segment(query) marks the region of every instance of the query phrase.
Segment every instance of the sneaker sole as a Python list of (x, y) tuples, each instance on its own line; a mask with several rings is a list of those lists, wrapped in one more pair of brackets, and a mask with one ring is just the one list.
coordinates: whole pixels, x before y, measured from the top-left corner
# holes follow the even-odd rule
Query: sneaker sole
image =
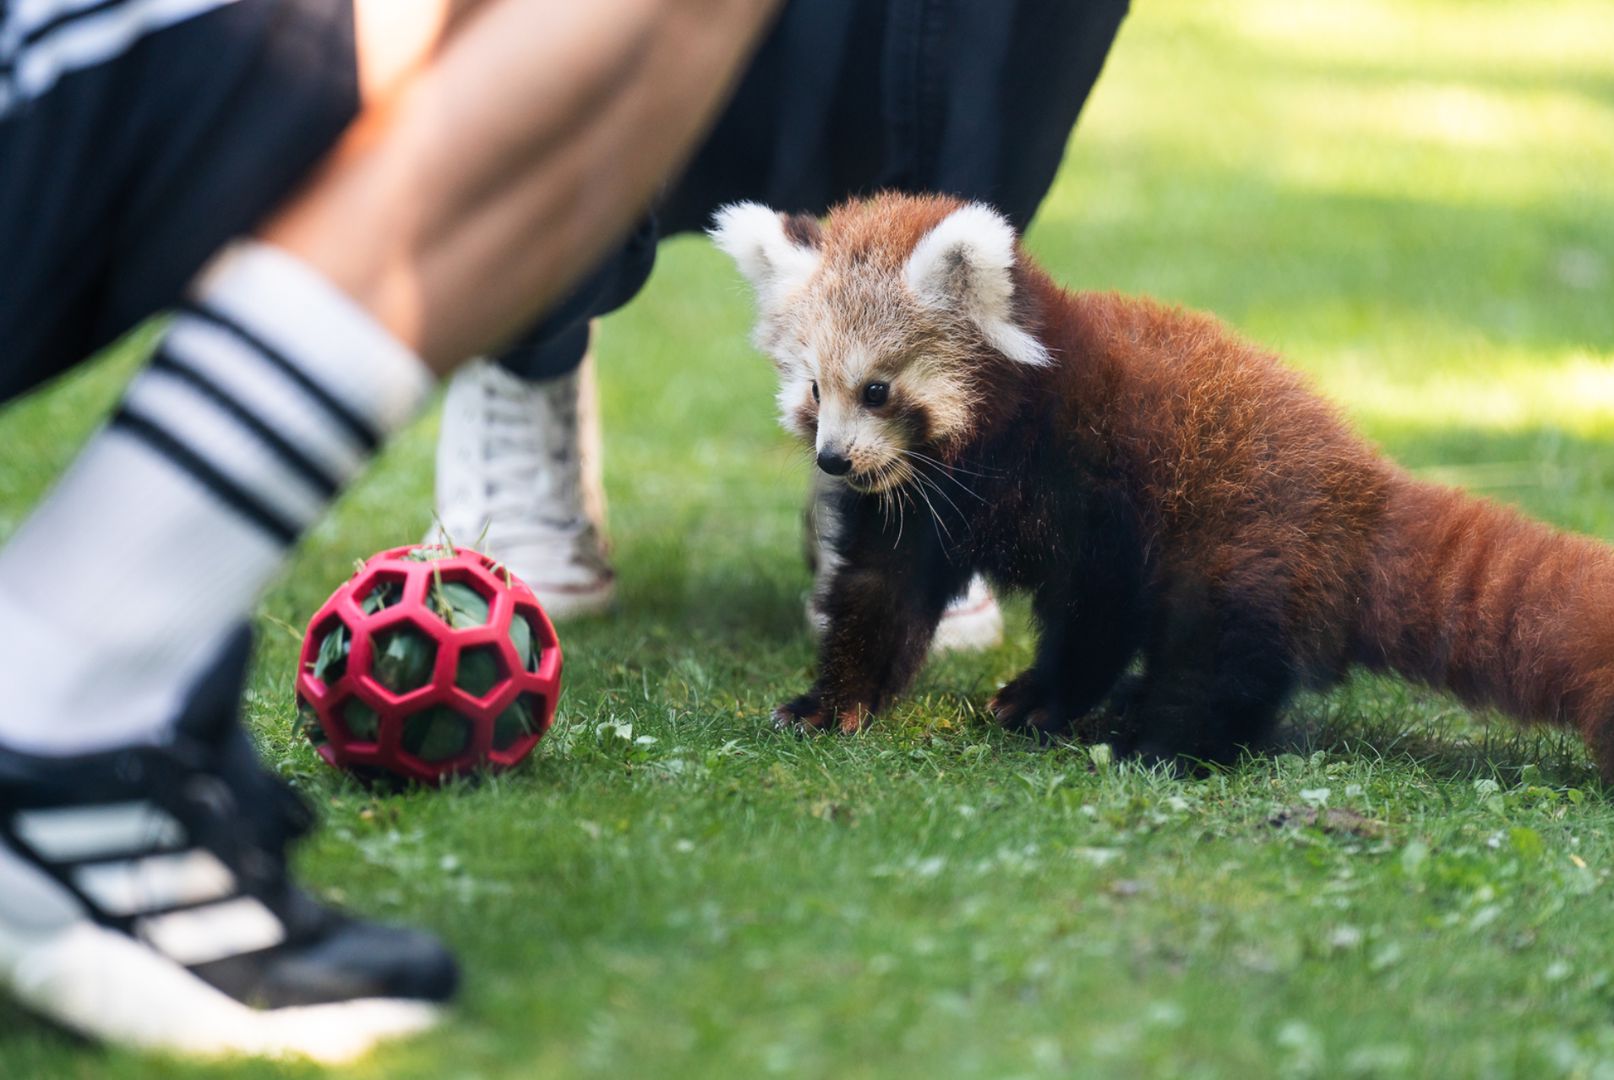
[[(23, 1005), (80, 1034), (116, 1044), (199, 1057), (234, 1055), (305, 1057), (324, 1064), (341, 1064), (363, 1055), (382, 1040), (420, 1033), (440, 1020), (441, 1007), (415, 1000), (371, 999), (269, 1010), (254, 1010), (223, 993), (179, 965), (126, 936), (83, 918), (40, 934), (22, 934), (0, 921), (0, 979)], [(40, 888), (60, 891), (54, 882), (0, 848), (6, 876), (29, 875)]]
[[(535, 584), (533, 577), (523, 573), (514, 564), (524, 560), (509, 560), (504, 552), (495, 549), (483, 552), (510, 567), (513, 573), (531, 589), (547, 616), (553, 621), (558, 621), (607, 614), (612, 610), (616, 599), (615, 577), (613, 573), (584, 584), (548, 585)], [(435, 525), (421, 542), (426, 546), (451, 543)]]
[(555, 621), (605, 614), (614, 606), (616, 593), (614, 579), (608, 578), (596, 584), (583, 586), (537, 586), (527, 582), (547, 615)]

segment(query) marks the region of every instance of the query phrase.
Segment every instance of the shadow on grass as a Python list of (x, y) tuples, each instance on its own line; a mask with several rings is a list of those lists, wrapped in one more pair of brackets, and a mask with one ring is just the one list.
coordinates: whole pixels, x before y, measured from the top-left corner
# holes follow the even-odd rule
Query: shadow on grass
[[(1319, 751), (1416, 771), (1436, 780), (1466, 782), (1491, 778), (1507, 789), (1522, 784), (1581, 789), (1604, 798), (1610, 794), (1587, 755), (1578, 734), (1567, 729), (1523, 725), (1493, 712), (1469, 710), (1447, 695), (1388, 676), (1361, 675), (1326, 693), (1303, 695), (1286, 710), (1270, 741), (1250, 751), (1251, 757), (1268, 759), (1287, 753), (1307, 757)], [(990, 741), (1000, 754), (1084, 754), (1088, 745), (1107, 740), (1098, 732), (1112, 721), (1106, 712), (1094, 713), (1077, 726), (1090, 731), (1050, 744), (1000, 728), (984, 708), (989, 692), (957, 689), (953, 679), (946, 684), (903, 700), (879, 721), (895, 733), (899, 741), (938, 739), (965, 744)]]
[[(1425, 696), (1421, 704), (1358, 711), (1322, 700), (1290, 711), (1267, 753), (1294, 753), (1305, 756), (1318, 751), (1373, 759), (1392, 765), (1408, 765), (1434, 779), (1460, 782), (1493, 779), (1507, 789), (1525, 783), (1557, 788), (1575, 787), (1605, 796), (1605, 787), (1574, 732), (1556, 728), (1520, 725), (1500, 715), (1471, 713), (1450, 699)], [(1424, 693), (1408, 689), (1407, 697)]]
[[(65, 1052), (92, 1055), (98, 1052), (95, 1044), (72, 1031), (39, 1017), (6, 998), (0, 996), (0, 1061), (5, 1064), (4, 1075), (19, 1077), (30, 1076), (29, 1058), (45, 1059), (58, 1056)], [(95, 1075), (95, 1070), (87, 1067), (81, 1075)]]
[(632, 569), (620, 579), (619, 610), (624, 621), (677, 625), (681, 633), (718, 645), (742, 648), (748, 644), (785, 645), (804, 638), (806, 631), (804, 602), (810, 581), (806, 570), (768, 552), (689, 552), (678, 539), (659, 534), (637, 538), (633, 550), (624, 554), (620, 563)]

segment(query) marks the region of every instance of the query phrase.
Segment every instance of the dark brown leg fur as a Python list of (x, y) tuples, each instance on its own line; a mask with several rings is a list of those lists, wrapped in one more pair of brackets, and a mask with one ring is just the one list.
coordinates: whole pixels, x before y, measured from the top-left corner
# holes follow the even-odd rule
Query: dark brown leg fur
[(1145, 762), (1181, 762), (1230, 763), (1241, 749), (1265, 739), (1296, 681), (1296, 675), (1275, 603), (1261, 604), (1259, 595), (1215, 595), (1203, 582), (1191, 581), (1173, 590), (1145, 655), (1146, 673), (1135, 707), (1141, 740), (1135, 751)]
[(828, 622), (820, 643), (819, 676), (811, 690), (774, 710), (775, 726), (806, 732), (835, 729), (847, 734), (860, 730), (872, 715), (908, 686), (922, 663), (945, 606), (968, 582), (968, 569), (949, 562), (935, 533), (922, 521), (909, 521), (902, 527), (882, 513), (876, 500), (841, 488), (826, 497), (828, 542), (838, 556), (821, 603)]
[(1134, 655), (1139, 644), (1135, 626), (1136, 599), (1111, 576), (1083, 576), (1077, 578), (1091, 583), (1077, 599), (1070, 599), (1072, 586), (1047, 587), (1040, 591), (1033, 609), (1041, 629), (1034, 665), (1003, 687), (987, 706), (1000, 724), (1047, 741), (1072, 734), (1076, 723), (1103, 700)]

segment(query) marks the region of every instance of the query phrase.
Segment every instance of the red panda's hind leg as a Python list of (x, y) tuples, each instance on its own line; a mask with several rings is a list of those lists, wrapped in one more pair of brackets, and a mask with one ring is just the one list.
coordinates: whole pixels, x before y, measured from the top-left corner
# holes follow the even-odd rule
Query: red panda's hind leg
[(1140, 739), (1135, 752), (1144, 762), (1172, 764), (1231, 764), (1243, 748), (1259, 745), (1269, 737), (1279, 714), (1297, 683), (1297, 668), (1273, 605), (1260, 604), (1254, 596), (1211, 598), (1208, 589), (1196, 588), (1186, 597), (1179, 591), (1166, 611), (1145, 655), (1146, 674), (1134, 706)]
[(1040, 631), (1034, 665), (1006, 684), (987, 706), (999, 723), (1045, 742), (1070, 735), (1077, 730), (1077, 723), (1108, 695), (1139, 648), (1140, 637), (1136, 629), (1135, 598), (1116, 589), (1089, 589), (1073, 600), (1070, 590), (1046, 588), (1035, 597), (1034, 612)]
[(1070, 732), (1070, 721), (1053, 702), (1051, 689), (1034, 666), (1022, 672), (999, 689), (988, 703), (987, 708), (997, 722), (1006, 728), (1029, 735), (1042, 741), (1054, 739)]

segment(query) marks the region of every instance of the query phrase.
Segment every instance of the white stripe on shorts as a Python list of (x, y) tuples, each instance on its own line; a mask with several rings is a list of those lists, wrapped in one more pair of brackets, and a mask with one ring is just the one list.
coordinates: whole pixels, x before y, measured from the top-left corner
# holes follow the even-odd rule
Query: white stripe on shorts
[[(238, 0), (124, 0), (109, 7), (96, 0), (15, 0), (0, 28), (0, 68), (12, 66), (8, 84), (0, 80), (0, 117), (11, 107), (45, 94), (65, 75), (118, 57), (146, 35)], [(44, 29), (38, 39), (24, 44), (25, 38)]]

